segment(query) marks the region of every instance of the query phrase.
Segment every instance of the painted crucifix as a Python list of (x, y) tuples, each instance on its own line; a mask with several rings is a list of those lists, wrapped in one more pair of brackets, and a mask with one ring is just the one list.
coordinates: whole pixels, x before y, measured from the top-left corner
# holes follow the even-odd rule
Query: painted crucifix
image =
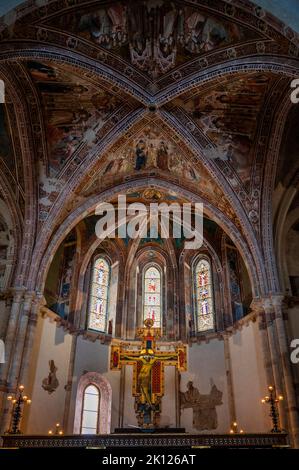
[(125, 348), (125, 343), (111, 346), (111, 370), (119, 370), (124, 365), (134, 365), (132, 393), (135, 398), (135, 410), (139, 426), (144, 428), (149, 427), (157, 427), (161, 411), (161, 400), (164, 393), (164, 365), (170, 365), (175, 366), (180, 371), (186, 371), (186, 346), (180, 343), (172, 350), (166, 351), (157, 350), (156, 341), (160, 336), (160, 329), (153, 327), (154, 321), (151, 319), (146, 319), (144, 323), (144, 328), (139, 329), (137, 333), (142, 340), (142, 344), (140, 350), (130, 350)]

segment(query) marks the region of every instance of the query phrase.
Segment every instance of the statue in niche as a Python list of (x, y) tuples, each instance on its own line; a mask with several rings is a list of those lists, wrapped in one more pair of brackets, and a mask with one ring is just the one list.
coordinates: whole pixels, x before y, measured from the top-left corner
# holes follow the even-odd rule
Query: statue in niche
[(59, 382), (56, 376), (57, 369), (58, 369), (55, 365), (54, 360), (50, 360), (49, 362), (49, 366), (50, 370), (48, 375), (49, 376), (42, 380), (42, 388), (48, 392), (50, 394), (54, 392), (58, 387), (59, 386)]
[(211, 389), (209, 394), (201, 394), (197, 388), (193, 386), (193, 382), (190, 380), (187, 384), (187, 392), (180, 392), (180, 405), (181, 409), (192, 408), (193, 410), (193, 426), (197, 431), (217, 429), (218, 424), (216, 406), (222, 405), (222, 397), (223, 393), (217, 389), (216, 385), (211, 380)]

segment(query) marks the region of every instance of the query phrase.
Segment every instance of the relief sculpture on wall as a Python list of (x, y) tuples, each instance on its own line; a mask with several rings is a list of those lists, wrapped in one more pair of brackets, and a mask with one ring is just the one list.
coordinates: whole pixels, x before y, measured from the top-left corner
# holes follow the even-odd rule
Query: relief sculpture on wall
[(209, 394), (201, 394), (197, 388), (193, 386), (193, 382), (189, 381), (187, 384), (187, 391), (183, 392), (180, 392), (180, 404), (181, 410), (189, 408), (193, 408), (193, 427), (199, 431), (217, 429), (218, 423), (216, 407), (222, 404), (222, 391), (218, 390), (215, 384), (211, 381), (211, 389)]

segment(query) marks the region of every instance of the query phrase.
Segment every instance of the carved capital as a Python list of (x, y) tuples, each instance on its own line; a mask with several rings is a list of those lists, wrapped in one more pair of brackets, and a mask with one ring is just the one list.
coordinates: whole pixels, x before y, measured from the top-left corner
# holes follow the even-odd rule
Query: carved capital
[(284, 295), (278, 294), (276, 295), (272, 295), (271, 297), (272, 303), (276, 312), (276, 310), (281, 310), (283, 305)]
[(263, 308), (266, 315), (266, 316), (270, 316), (272, 315), (274, 310), (273, 307), (272, 302), (270, 297), (263, 297), (265, 298), (261, 298), (261, 304)]
[(25, 287), (15, 287), (10, 289), (12, 293), (13, 297), (13, 303), (19, 303), (23, 300), (24, 294), (26, 291)]
[(251, 303), (250, 306), (251, 312), (258, 316), (264, 313), (264, 310), (262, 300), (259, 298), (254, 298)]

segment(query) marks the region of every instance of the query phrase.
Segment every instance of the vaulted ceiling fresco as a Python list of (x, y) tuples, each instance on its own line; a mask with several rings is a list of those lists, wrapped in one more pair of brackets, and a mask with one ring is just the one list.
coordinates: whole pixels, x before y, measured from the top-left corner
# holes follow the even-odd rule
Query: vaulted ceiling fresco
[(218, 160), (226, 161), (236, 172), (245, 187), (249, 189), (251, 171), (255, 157), (255, 146), (261, 127), (264, 107), (273, 87), (280, 77), (256, 72), (244, 75), (240, 75), (223, 80), (221, 84), (217, 83), (206, 90), (199, 87), (190, 91), (176, 99), (172, 103), (173, 108), (176, 112), (178, 107), (182, 107), (194, 121), (206, 137), (214, 144), (217, 149)]
[(197, 188), (204, 184), (212, 192), (211, 179), (208, 173), (198, 161), (194, 159), (192, 154), (186, 145), (176, 142), (171, 135), (170, 129), (166, 129), (162, 121), (158, 119), (155, 121), (148, 119), (143, 119), (138, 127), (141, 127), (132, 138), (125, 138), (130, 136), (124, 135), (100, 162), (100, 166), (97, 172), (96, 179), (97, 183), (103, 187), (110, 184), (116, 184), (123, 180), (123, 176), (127, 176), (131, 174), (141, 177), (150, 174), (155, 174), (165, 178), (173, 177), (187, 182)]
[(46, 62), (29, 61), (25, 65), (36, 86), (43, 111), (47, 147), (48, 153), (49, 173), (51, 177), (56, 176), (84, 139), (85, 133), (96, 124), (97, 128), (101, 128), (112, 114), (124, 104), (124, 99), (111, 90), (90, 82), (75, 73), (70, 67), (58, 65), (52, 62)]
[(198, 159), (196, 159), (186, 144), (171, 135), (171, 130), (159, 119), (153, 120), (148, 118), (139, 122), (139, 126), (135, 126), (136, 134), (132, 137), (126, 134), (100, 159), (96, 168), (94, 168), (95, 176), (77, 190), (75, 194), (89, 196), (108, 188), (112, 188), (125, 181), (150, 178), (164, 179), (187, 189), (205, 198), (224, 211), (228, 211), (228, 216), (234, 219), (235, 215), (220, 187), (214, 182), (213, 178)]
[(6, 84), (6, 102), (0, 109), (1, 166), (0, 177), (5, 181), (9, 180), (15, 202), (28, 220), (35, 214), (42, 244), (48, 242), (53, 228), (61, 225), (68, 215), (105, 191), (111, 196), (116, 185), (123, 185), (124, 190), (139, 191), (142, 184), (168, 185), (168, 192), (175, 187), (188, 192), (190, 198), (201, 200), (223, 216), (223, 224), (256, 238), (248, 242), (252, 246), (262, 240), (261, 217), (271, 217), (269, 188), (273, 188), (279, 151), (286, 119), (293, 105), (290, 100), (290, 83), (298, 74), (299, 39), (297, 34), (279, 20), (247, 0), (216, 1), (200, 0), (190, 2), (159, 0), (129, 1), (53, 0), (44, 5), (29, 3), (17, 9), (14, 22), (0, 21), (0, 76)]
[[(235, 45), (243, 41), (256, 38), (256, 33), (250, 29), (240, 25), (235, 22), (230, 22), (217, 15), (210, 14), (203, 10), (199, 10), (173, 1), (153, 1), (129, 2), (119, 2), (114, 4), (79, 10), (55, 17), (46, 24), (53, 28), (71, 33), (92, 42), (100, 48), (111, 51), (121, 56), (126, 62), (147, 74), (152, 78), (156, 78), (174, 68), (208, 52), (213, 51), (224, 46)], [(228, 13), (231, 7), (227, 6)]]

